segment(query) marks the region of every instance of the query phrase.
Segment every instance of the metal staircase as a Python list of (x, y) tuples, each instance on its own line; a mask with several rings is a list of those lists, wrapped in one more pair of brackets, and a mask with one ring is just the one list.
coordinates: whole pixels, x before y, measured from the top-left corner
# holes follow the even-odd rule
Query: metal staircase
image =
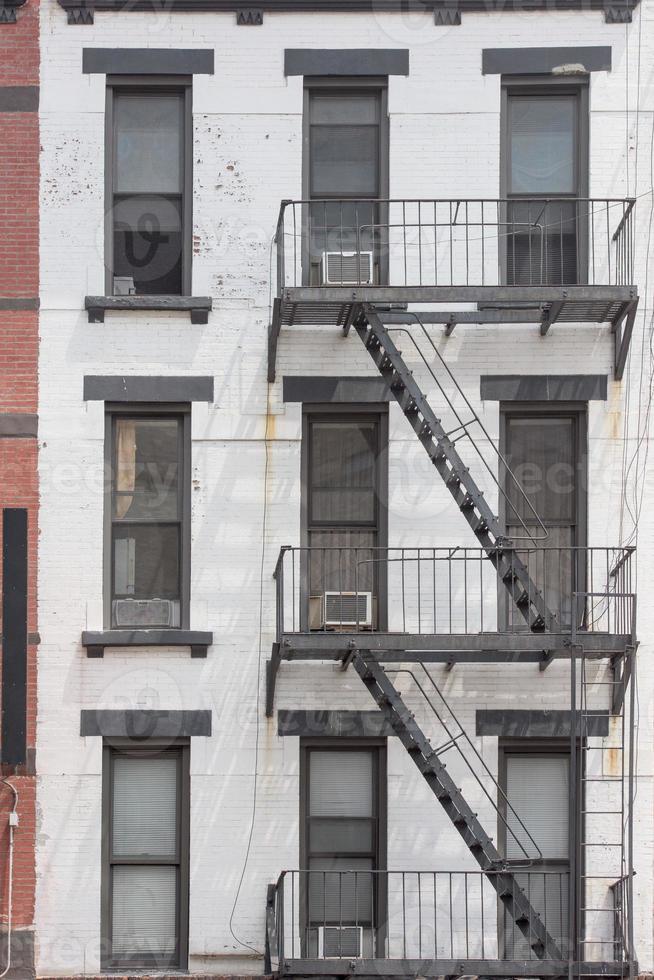
[[(398, 403), (447, 488), (496, 570), (499, 578), (532, 632), (557, 631), (557, 617), (548, 609), (541, 590), (537, 587), (511, 541), (507, 539), (499, 522), (486, 501), (482, 492), (457, 451), (456, 445), (431, 407), (374, 307), (366, 305), (361, 307), (353, 325), (393, 396)], [(465, 431), (467, 424), (463, 423), (456, 429)]]
[(492, 885), (505, 908), (527, 940), (535, 955), (540, 959), (562, 960), (563, 956), (511, 871), (458, 788), (440, 758), (440, 752), (434, 749), (384, 670), (375, 660), (368, 658), (361, 652), (354, 652), (347, 658), (388, 720), (413, 761)]

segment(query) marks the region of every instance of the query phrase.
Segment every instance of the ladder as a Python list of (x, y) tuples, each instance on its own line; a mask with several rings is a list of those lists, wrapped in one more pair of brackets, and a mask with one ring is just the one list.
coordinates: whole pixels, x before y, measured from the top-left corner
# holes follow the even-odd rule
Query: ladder
[(459, 455), (456, 446), (435, 414), (373, 306), (363, 305), (354, 321), (353, 326), (393, 396), (398, 403), (457, 505), (497, 572), (500, 581), (514, 602), (532, 632), (557, 631), (556, 616), (548, 609), (541, 590), (537, 587), (511, 541), (507, 539), (499, 522), (486, 501), (475, 480)]
[(375, 701), (391, 725), (413, 761), (497, 893), (509, 916), (513, 919), (538, 959), (563, 960), (563, 956), (511, 871), (458, 788), (434, 749), (384, 670), (377, 662), (359, 650), (348, 655), (347, 662), (352, 665)]
[[(579, 958), (584, 958), (584, 947), (598, 946), (614, 952), (614, 959), (632, 961), (633, 953), (630, 932), (631, 907), (625, 908), (625, 920), (616, 924), (613, 937), (606, 916), (613, 916), (613, 910), (602, 903), (608, 886), (619, 879), (625, 880), (630, 895), (633, 867), (630, 814), (633, 789), (633, 717), (633, 699), (635, 650), (626, 651), (621, 667), (623, 674), (617, 676), (614, 668), (612, 679), (596, 674), (599, 665), (590, 663), (582, 647), (574, 647), (572, 668), (577, 674), (575, 701), (575, 728), (578, 733), (578, 781), (582, 789), (573, 835), (579, 892), (576, 900), (580, 916), (580, 943)], [(599, 705), (608, 701), (609, 735), (598, 733), (595, 723)]]

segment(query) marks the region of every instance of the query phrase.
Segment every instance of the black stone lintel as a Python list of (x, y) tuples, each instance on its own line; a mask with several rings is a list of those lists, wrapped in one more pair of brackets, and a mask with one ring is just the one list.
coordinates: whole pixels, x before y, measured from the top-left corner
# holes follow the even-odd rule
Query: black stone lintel
[(191, 658), (206, 658), (208, 648), (213, 642), (213, 632), (176, 629), (112, 629), (99, 631), (82, 631), (82, 644), (86, 649), (88, 658), (102, 658), (106, 647), (191, 647)]
[(202, 736), (209, 737), (212, 731), (212, 710), (127, 709), (83, 709), (80, 713), (80, 735), (84, 737), (100, 736), (105, 737), (138, 739), (149, 738), (184, 738)]
[[(476, 736), (518, 737), (534, 737), (549, 738), (570, 736), (570, 710), (561, 710), (479, 709), (476, 713)], [(607, 711), (590, 711), (586, 719), (586, 724), (583, 734), (599, 737), (607, 737), (609, 730), (609, 717)]]
[(212, 297), (194, 297), (170, 295), (146, 296), (85, 296), (84, 306), (88, 313), (88, 323), (102, 323), (105, 319), (105, 312), (148, 311), (171, 312), (186, 312), (190, 313), (191, 324), (208, 324), (208, 315), (212, 308)]
[[(257, 0), (257, 10), (283, 12), (388, 12), (414, 10), (422, 12), (433, 10), (436, 25), (450, 26), (461, 23), (461, 14), (480, 12), (532, 12), (556, 10), (567, 11), (599, 11), (604, 13), (606, 21), (610, 23), (623, 23), (629, 21), (640, 0)], [(216, 11), (237, 12), (252, 9), (252, 0), (167, 0), (166, 10), (172, 12)], [(121, 12), (139, 11), (160, 12), (162, 0), (90, 0), (82, 9)], [(67, 11), (80, 9), (80, 0), (58, 0), (61, 7)]]
[(390, 723), (380, 711), (332, 710), (314, 710), (278, 709), (278, 736), (351, 737), (387, 737), (397, 735)]

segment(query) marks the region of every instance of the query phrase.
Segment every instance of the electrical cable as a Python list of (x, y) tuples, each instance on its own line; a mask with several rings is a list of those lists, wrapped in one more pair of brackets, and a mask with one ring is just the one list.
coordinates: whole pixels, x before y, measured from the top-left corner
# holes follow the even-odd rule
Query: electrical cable
[[(244, 860), (229, 920), (229, 931), (234, 940), (257, 955), (264, 956), (263, 952), (237, 936), (234, 930), (233, 922), (250, 856), (256, 819), (258, 796), (258, 769), (260, 734), (260, 712), (261, 668), (263, 648), (263, 618), (265, 561), (267, 522), (270, 451), (269, 442), (270, 396), (271, 388), (270, 383), (267, 388), (266, 403), (266, 419), (264, 435), (265, 462), (264, 467), (262, 527), (259, 592), (259, 614), (256, 699), (256, 725), (253, 794), (250, 825)], [(269, 308), (272, 315), (272, 258), (273, 240), (270, 245), (269, 294)]]

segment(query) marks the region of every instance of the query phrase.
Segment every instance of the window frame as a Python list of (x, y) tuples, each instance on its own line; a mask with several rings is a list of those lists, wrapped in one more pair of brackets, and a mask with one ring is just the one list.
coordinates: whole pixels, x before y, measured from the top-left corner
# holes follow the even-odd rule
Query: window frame
[[(501, 79), (500, 136), (500, 197), (501, 201), (539, 198), (537, 194), (510, 194), (511, 141), (510, 136), (510, 101), (512, 97), (531, 96), (546, 98), (569, 95), (576, 97), (576, 188), (573, 194), (551, 195), (557, 198), (583, 199), (589, 197), (589, 135), (590, 127), (589, 104), (589, 77), (572, 79), (567, 77), (504, 75)], [(588, 282), (589, 243), (588, 238), (588, 217), (577, 212), (578, 241), (577, 268), (577, 284)], [(499, 255), (501, 280), (504, 285), (508, 283), (507, 248), (502, 248)], [(502, 210), (506, 222), (508, 205), (503, 203)]]
[[(310, 755), (312, 751), (370, 751), (374, 753), (373, 770), (373, 805), (376, 815), (376, 853), (373, 857), (376, 871), (387, 871), (387, 859), (388, 794), (387, 789), (387, 738), (370, 738), (312, 737), (300, 737), (299, 794), (299, 818), (300, 822), (299, 863), (300, 870), (309, 870), (310, 844), (309, 840), (310, 828), (309, 819), (310, 799)], [(376, 955), (383, 957), (386, 937), (387, 903), (386, 887), (378, 887), (374, 890), (373, 901), (377, 907), (376, 927), (373, 939)], [(307, 882), (301, 882), (299, 899), (300, 937), (305, 955), (306, 933), (308, 925), (308, 899)], [(385, 881), (382, 874), (380, 880)]]
[[(367, 77), (349, 76), (304, 76), (302, 138), (302, 201), (307, 202), (311, 201), (311, 99), (314, 94), (323, 92), (345, 98), (376, 92), (379, 99), (379, 155), (378, 164), (379, 186), (379, 199), (383, 201), (389, 197), (389, 157), (390, 151), (388, 105), (388, 76), (371, 76)], [(302, 204), (302, 285), (311, 285), (311, 262), (309, 236), (309, 203)], [(388, 257), (386, 248), (379, 257), (379, 276), (381, 285), (388, 281)], [(381, 206), (378, 220), (383, 224), (387, 208)], [(352, 200), (360, 199), (353, 195)]]
[(121, 627), (113, 625), (112, 605), (114, 596), (113, 555), (113, 522), (112, 494), (114, 479), (113, 467), (115, 443), (115, 421), (119, 418), (177, 418), (180, 422), (180, 444), (181, 457), (179, 469), (180, 519), (180, 548), (179, 563), (180, 585), (180, 623), (178, 627), (156, 627), (163, 630), (190, 629), (191, 557), (191, 403), (109, 403), (105, 403), (105, 433), (104, 456), (105, 473), (104, 492), (103, 602), (104, 629), (134, 630), (136, 626)]
[[(574, 922), (573, 939), (580, 935), (579, 926), (583, 924), (585, 916), (580, 906), (582, 902), (581, 885), (584, 880), (585, 870), (583, 848), (581, 848), (578, 860), (574, 860), (575, 825), (579, 814), (585, 812), (585, 781), (583, 744), (578, 737), (575, 742), (576, 763), (574, 767), (575, 775), (574, 790), (572, 784), (572, 765), (570, 771), (568, 794), (568, 861), (545, 858), (541, 861), (534, 861), (526, 871), (559, 867), (567, 863), (567, 873), (574, 876)], [(547, 757), (560, 756), (571, 758), (571, 739), (567, 737), (557, 738), (525, 738), (499, 737), (498, 742), (498, 783), (503, 795), (498, 800), (499, 807), (497, 837), (500, 854), (506, 854), (506, 826), (500, 816), (507, 813), (505, 799), (509, 799), (507, 789), (507, 758), (512, 755), (541, 756)], [(504, 917), (505, 913), (502, 903), (498, 900), (498, 938), (504, 940)], [(585, 832), (582, 824), (581, 833)]]
[[(325, 404), (302, 403), (301, 483), (301, 554), (307, 558), (301, 561), (300, 574), (300, 631), (308, 631), (308, 605), (310, 592), (308, 558), (311, 532), (313, 528), (310, 522), (311, 424), (314, 420), (319, 421), (337, 420), (346, 422), (373, 421), (378, 425), (378, 445), (376, 483), (376, 526), (370, 525), (367, 529), (374, 530), (377, 536), (377, 548), (388, 549), (388, 465), (389, 415), (387, 403), (369, 403), (351, 404), (347, 403)], [(386, 565), (382, 562), (378, 569), (377, 621), (376, 631), (385, 631), (387, 623), (387, 582)], [(335, 530), (344, 525), (332, 525)]]
[(192, 105), (193, 75), (107, 75), (105, 105), (105, 221), (104, 234), (105, 292), (107, 296), (113, 296), (114, 259), (113, 222), (114, 192), (114, 96), (117, 91), (137, 95), (159, 94), (169, 92), (181, 95), (183, 104), (182, 151), (184, 169), (181, 196), (182, 263), (181, 296), (192, 296), (193, 184), (193, 110)]
[[(585, 550), (588, 540), (588, 403), (556, 401), (546, 402), (512, 402), (499, 402), (499, 450), (502, 459), (508, 459), (508, 423), (513, 418), (537, 418), (568, 417), (574, 420), (574, 427), (576, 467), (574, 541), (572, 547)], [(517, 632), (528, 629), (526, 621), (523, 628), (514, 611), (510, 610), (511, 599), (502, 585), (498, 583), (498, 617), (500, 629), (504, 631)], [(577, 568), (577, 591), (584, 592), (588, 572), (586, 558)], [(507, 508), (504, 494), (500, 494), (498, 513), (501, 526), (505, 531), (507, 526)], [(577, 624), (583, 622), (587, 602), (580, 596), (577, 611)], [(545, 519), (544, 526), (561, 527), (570, 525), (554, 521), (549, 522)], [(526, 548), (539, 547), (525, 540), (521, 545)], [(577, 551), (578, 555), (584, 557), (583, 551)], [(521, 541), (516, 546), (520, 551)]]
[[(139, 744), (127, 738), (104, 738), (102, 752), (102, 820), (101, 843), (102, 858), (101, 881), (101, 970), (114, 971), (118, 969), (188, 969), (189, 884), (190, 852), (190, 740), (186, 738), (150, 738)], [(177, 947), (174, 956), (165, 964), (154, 957), (117, 959), (111, 956), (112, 926), (112, 867), (148, 863), (142, 860), (115, 860), (112, 854), (113, 761), (117, 755), (123, 754), (150, 757), (154, 754), (175, 753), (178, 759), (177, 829), (178, 851), (174, 860), (166, 861), (158, 860), (150, 862), (153, 866), (174, 866), (178, 868), (176, 897)]]

